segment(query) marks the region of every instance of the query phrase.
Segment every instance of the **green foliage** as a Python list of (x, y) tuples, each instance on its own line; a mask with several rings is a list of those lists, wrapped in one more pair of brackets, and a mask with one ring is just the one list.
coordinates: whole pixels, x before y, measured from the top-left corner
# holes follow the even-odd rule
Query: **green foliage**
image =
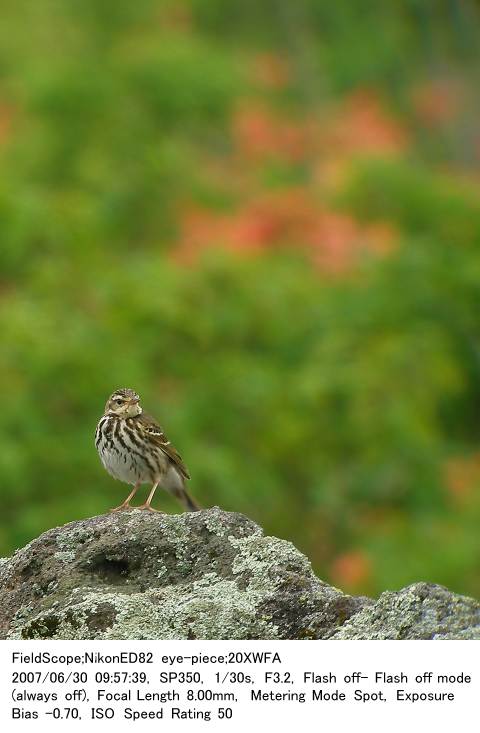
[[(296, 15), (287, 3), (187, 2), (72, 2), (41, 0), (37, 4), (7, 2), (0, 32), (3, 84), (0, 90), (0, 304), (2, 409), (0, 413), (0, 553), (7, 553), (55, 524), (99, 513), (119, 503), (129, 490), (104, 473), (92, 444), (95, 427), (109, 393), (123, 385), (135, 388), (181, 452), (192, 474), (191, 490), (201, 503), (247, 513), (270, 532), (291, 540), (311, 558), (318, 574), (351, 590), (375, 593), (421, 579), (443, 583), (460, 592), (480, 594), (478, 524), (480, 513), (479, 423), (480, 386), (480, 209), (477, 187), (426, 161), (420, 137), (402, 155), (354, 158), (337, 190), (321, 189), (317, 142), (282, 159), (285, 135), (266, 161), (235, 140), (238, 106), (267, 99), (279, 117), (293, 106), (298, 120), (328, 109), (318, 89), (326, 72), (329, 97), (352, 87), (374, 84), (396, 104), (417, 74), (422, 79), (448, 18), (438, 12), (429, 26), (420, 2), (407, 3), (409, 12), (380, 3), (299, 2)], [(359, 227), (387, 221), (396, 234), (394, 247), (383, 257), (364, 250), (345, 272), (333, 273), (315, 264), (308, 247), (309, 225), (272, 240), (270, 232), (290, 226), (287, 214), (309, 222), (311, 200), (314, 210), (342, 213)], [(185, 212), (201, 204), (217, 225), (206, 233), (217, 246), (240, 232), (238, 252), (200, 247), (190, 262), (178, 256), (185, 239)], [(250, 74), (258, 55), (273, 51), (289, 63), (286, 82), (265, 90)], [(268, 197), (294, 188), (304, 193), (289, 206)], [(462, 24), (453, 27), (448, 47), (453, 49)], [(176, 505), (159, 493), (158, 503), (176, 511)], [(422, 44), (426, 27), (432, 28), (432, 45)], [(265, 137), (269, 144), (278, 131), (272, 122)], [(295, 41), (286, 32), (291, 26), (299, 32)], [(411, 114), (410, 138), (418, 121)], [(452, 54), (452, 69), (462, 60)], [(344, 164), (341, 148), (333, 153)]]

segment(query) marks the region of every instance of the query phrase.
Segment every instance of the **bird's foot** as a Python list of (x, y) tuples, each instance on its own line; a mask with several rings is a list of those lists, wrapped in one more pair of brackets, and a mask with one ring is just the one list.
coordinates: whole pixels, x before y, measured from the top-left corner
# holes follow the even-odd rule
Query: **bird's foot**
[(111, 513), (129, 509), (132, 509), (131, 505), (129, 503), (125, 503), (125, 502), (118, 506), (119, 507), (112, 508), (109, 510)]
[(156, 513), (165, 513), (160, 510), (154, 508), (150, 505), (146, 503), (143, 504), (135, 508), (140, 509), (141, 509)]

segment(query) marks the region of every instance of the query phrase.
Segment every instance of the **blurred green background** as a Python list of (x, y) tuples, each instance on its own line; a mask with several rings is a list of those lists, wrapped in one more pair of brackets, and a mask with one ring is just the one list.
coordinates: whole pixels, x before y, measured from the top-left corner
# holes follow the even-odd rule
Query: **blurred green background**
[[(104, 512), (121, 501), (129, 490), (103, 472), (92, 441), (108, 393), (124, 385), (136, 389), (182, 454), (192, 474), (191, 491), (202, 503), (248, 514), (269, 532), (292, 541), (310, 557), (318, 575), (348, 591), (374, 594), (418, 580), (436, 581), (464, 593), (480, 596), (480, 104), (479, 95), (480, 7), (478, 1), (295, 0), (194, 0), (155, 2), (151, 0), (4, 0), (0, 28), (0, 320), (1, 335), (0, 554), (7, 554), (54, 525)], [(178, 512), (178, 507), (158, 491), (156, 504)]]

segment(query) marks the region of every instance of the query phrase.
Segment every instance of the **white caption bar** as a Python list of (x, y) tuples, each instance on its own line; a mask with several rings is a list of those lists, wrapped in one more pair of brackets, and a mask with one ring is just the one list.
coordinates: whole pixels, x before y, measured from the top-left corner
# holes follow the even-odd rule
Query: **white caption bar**
[(278, 726), (306, 725), (339, 730), (353, 720), (358, 731), (404, 731), (406, 724), (417, 730), (435, 727), (436, 733), (446, 731), (474, 714), (479, 692), (479, 646), (467, 641), (396, 641), (392, 642), (358, 641), (207, 641), (9, 642), (1, 642), (0, 691), (0, 718), (4, 730), (20, 733), (47, 728), (51, 731), (80, 730), (125, 731), (133, 725), (135, 730), (186, 731), (205, 727), (216, 731), (245, 732), (245, 727)]

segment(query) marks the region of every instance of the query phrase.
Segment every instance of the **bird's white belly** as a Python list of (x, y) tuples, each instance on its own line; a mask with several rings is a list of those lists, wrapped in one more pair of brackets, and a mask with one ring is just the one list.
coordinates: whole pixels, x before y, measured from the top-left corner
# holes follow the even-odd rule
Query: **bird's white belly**
[(132, 441), (132, 437), (122, 423), (113, 428), (105, 421), (109, 419), (104, 417), (97, 428), (96, 437), (97, 449), (102, 463), (106, 470), (115, 478), (126, 483), (133, 484), (139, 482), (143, 483), (160, 481), (167, 476), (170, 462), (160, 447), (150, 446), (148, 453), (144, 455), (138, 441)]
[(133, 453), (129, 451), (122, 451), (112, 448), (108, 445), (102, 445), (99, 449), (100, 458), (106, 470), (115, 478), (125, 483), (134, 484), (140, 481), (142, 483), (152, 483), (156, 481), (161, 481), (165, 476), (168, 470), (168, 461), (161, 450), (158, 450), (154, 462), (155, 470), (138, 453)]
[(132, 461), (128, 454), (106, 449), (100, 453), (102, 462), (107, 471), (115, 478), (126, 483), (133, 484), (140, 480), (145, 481), (149, 480), (145, 466), (140, 465), (141, 461)]

